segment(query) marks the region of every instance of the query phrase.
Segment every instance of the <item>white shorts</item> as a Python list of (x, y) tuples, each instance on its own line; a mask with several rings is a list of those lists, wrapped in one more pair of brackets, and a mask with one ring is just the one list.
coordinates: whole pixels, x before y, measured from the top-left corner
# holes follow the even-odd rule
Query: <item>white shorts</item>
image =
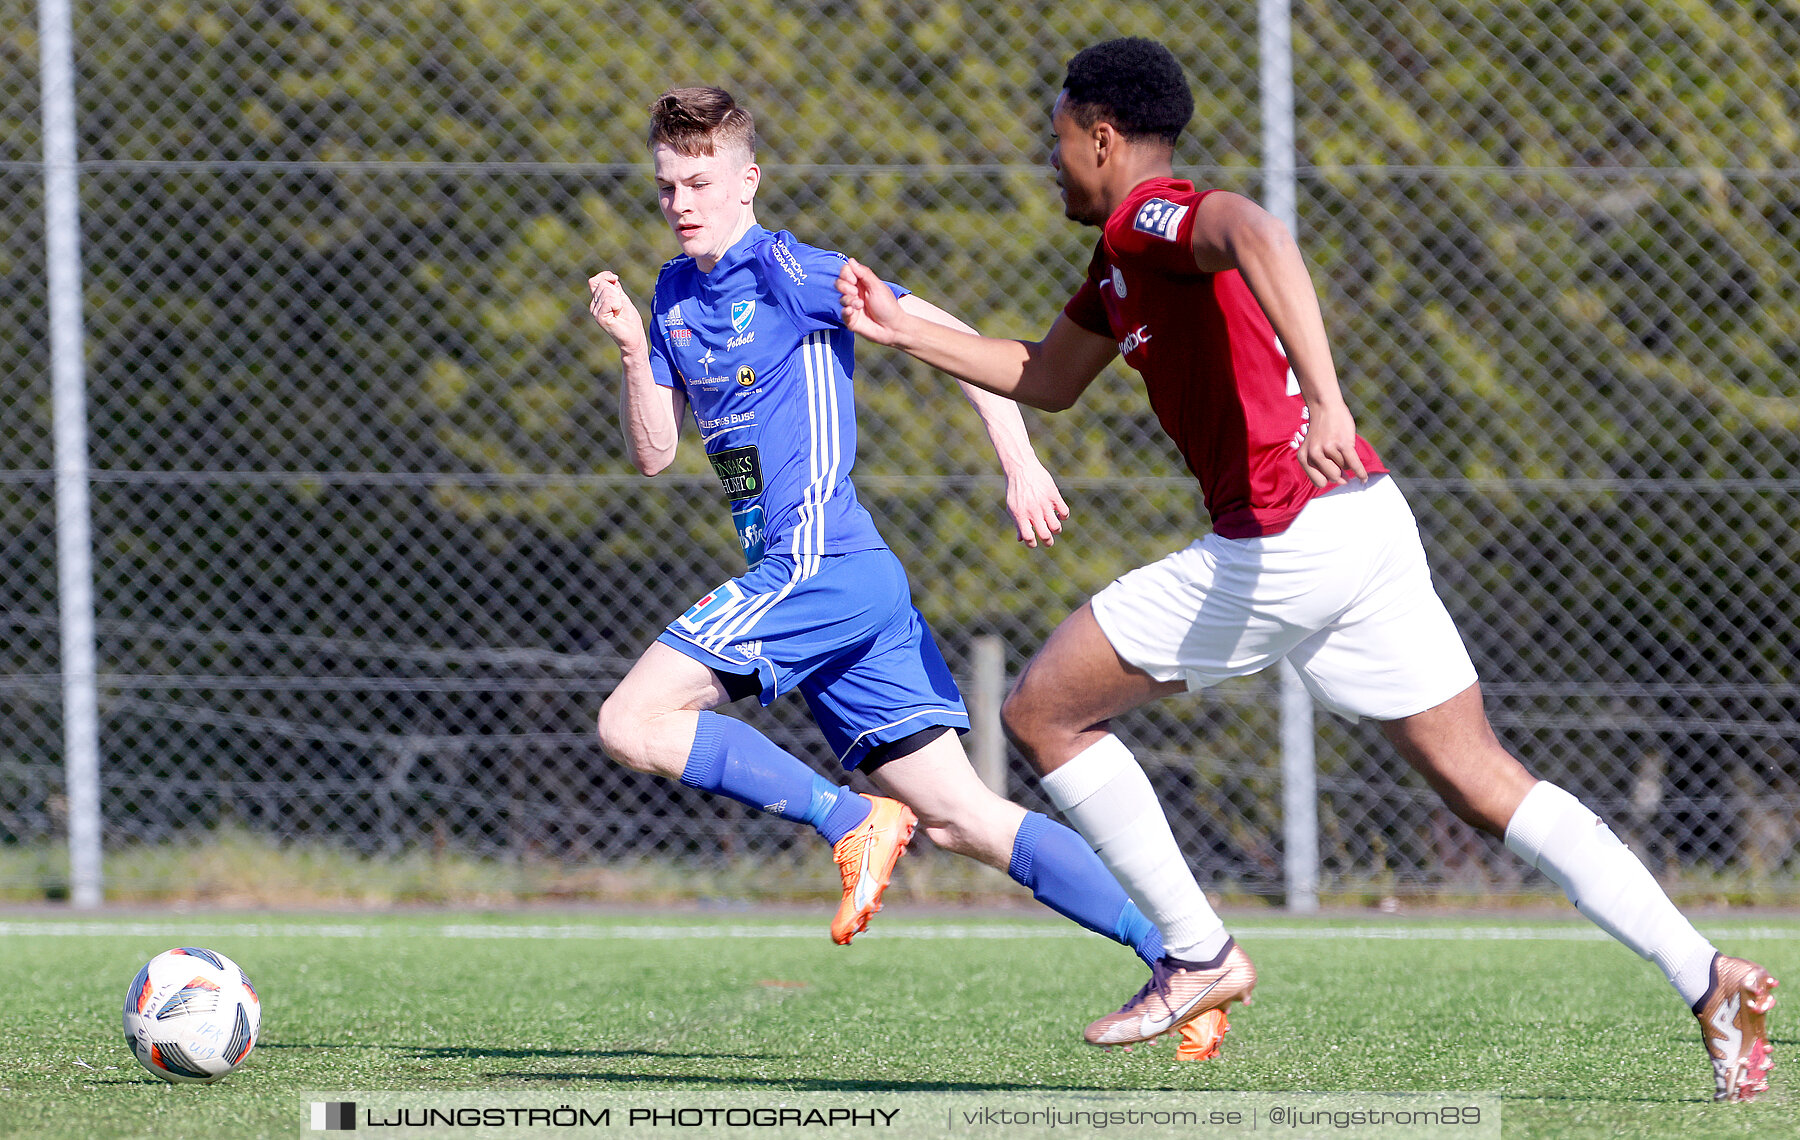
[(1375, 475), (1366, 483), (1349, 483), (1312, 500), (1282, 535), (1233, 540), (1211, 534), (1155, 563), (1125, 574), (1091, 599), (1097, 623), (1121, 658), (1160, 681), (1185, 680), (1190, 690), (1258, 672), (1285, 657), (1292, 663), (1317, 703), (1349, 719), (1393, 720), (1432, 708), (1467, 688), (1477, 680), (1468, 652), (1434, 589), (1414, 517), (1393, 479)]

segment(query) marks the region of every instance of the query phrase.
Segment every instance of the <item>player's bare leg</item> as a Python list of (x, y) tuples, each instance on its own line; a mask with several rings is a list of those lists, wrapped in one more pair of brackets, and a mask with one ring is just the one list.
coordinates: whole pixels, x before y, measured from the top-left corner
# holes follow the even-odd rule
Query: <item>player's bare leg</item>
[(1046, 793), (1089, 843), (1130, 895), (1162, 931), (1167, 955), (1152, 966), (1152, 980), (1117, 1011), (1090, 1024), (1084, 1036), (1092, 1044), (1125, 1044), (1153, 1038), (1232, 1000), (1249, 1000), (1256, 972), (1209, 904), (1174, 839), (1162, 807), (1145, 774), (1124, 744), (1109, 731), (1112, 716), (1186, 690), (1183, 682), (1160, 682), (1120, 658), (1085, 603), (1059, 626), (1024, 671), (1002, 710), (1007, 733), (1041, 772)]
[(1774, 1002), (1775, 979), (1754, 962), (1723, 956), (1683, 917), (1640, 861), (1599, 818), (1560, 787), (1535, 779), (1497, 742), (1483, 710), (1478, 686), (1472, 686), (1448, 701), (1414, 716), (1382, 724), (1383, 732), (1463, 820), (1503, 839), (1508, 847), (1557, 883), (1581, 912), (1633, 951), (1658, 965), (1700, 1022), (1702, 1037), (1715, 1075), (1715, 1100), (1748, 1100), (1765, 1090), (1772, 1061), (1764, 1018)]
[(1405, 760), (1420, 773), (1460, 819), (1498, 838), (1504, 838), (1508, 822), (1537, 780), (1497, 741), (1483, 708), (1479, 685), (1474, 685), (1439, 705), (1409, 717), (1381, 723), (1381, 729)]
[(630, 767), (729, 797), (771, 814), (813, 825), (832, 846), (844, 885), (843, 900), (830, 928), (834, 942), (848, 943), (878, 910), (894, 864), (912, 836), (917, 820), (906, 806), (890, 799), (857, 795), (819, 775), (746, 724), (710, 711), (730, 698), (713, 669), (659, 642), (653, 643), (602, 705), (597, 725), (602, 744), (613, 757)]
[(1159, 682), (1120, 658), (1092, 615), (1091, 606), (1085, 603), (1062, 622), (1028, 664), (1004, 702), (1003, 720), (1008, 735), (1042, 776), (1050, 774), (1110, 734), (1109, 719), (1152, 701), (1186, 691), (1182, 682)]
[(872, 771), (871, 778), (881, 790), (914, 809), (931, 839), (940, 846), (998, 869), (1029, 889), (1040, 902), (1082, 926), (1133, 948), (1147, 963), (1163, 957), (1162, 935), (1133, 902), (1080, 835), (1043, 815), (1029, 812), (991, 789), (976, 775), (955, 733), (947, 731), (921, 747), (882, 763)]
[(722, 705), (729, 697), (714, 671), (705, 665), (659, 642), (652, 643), (602, 705), (598, 717), (598, 732), (603, 747), (615, 760), (638, 771), (679, 780), (692, 750), (699, 713)]
[(908, 805), (916, 814), (928, 837), (937, 845), (1005, 872), (1025, 809), (994, 792), (977, 776), (955, 732), (946, 732), (919, 750), (881, 765), (872, 772), (871, 780), (887, 795)]

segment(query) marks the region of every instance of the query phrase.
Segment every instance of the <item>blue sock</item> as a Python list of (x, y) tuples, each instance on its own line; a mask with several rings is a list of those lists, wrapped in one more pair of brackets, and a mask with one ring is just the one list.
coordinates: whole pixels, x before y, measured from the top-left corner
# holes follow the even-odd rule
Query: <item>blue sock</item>
[(832, 845), (866, 819), (872, 807), (867, 799), (826, 779), (746, 723), (705, 710), (700, 713), (695, 739), (680, 780), (684, 785), (720, 794), (778, 817), (811, 824)]
[(1016, 836), (1009, 867), (1011, 878), (1032, 890), (1036, 900), (1082, 926), (1133, 948), (1146, 963), (1153, 963), (1165, 954), (1159, 930), (1136, 906), (1086, 842), (1071, 829), (1035, 812), (1026, 815)]

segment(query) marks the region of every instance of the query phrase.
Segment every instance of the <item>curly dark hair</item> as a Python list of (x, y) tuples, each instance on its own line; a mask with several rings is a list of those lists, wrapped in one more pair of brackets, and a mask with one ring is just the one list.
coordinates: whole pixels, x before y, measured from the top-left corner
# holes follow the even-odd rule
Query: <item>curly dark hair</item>
[(1195, 105), (1184, 72), (1172, 53), (1159, 42), (1146, 38), (1134, 37), (1111, 40), (1085, 48), (1069, 61), (1063, 87), (1067, 94), (1065, 109), (1084, 128), (1105, 119), (1123, 135), (1131, 139), (1154, 138), (1172, 147), (1192, 116)]

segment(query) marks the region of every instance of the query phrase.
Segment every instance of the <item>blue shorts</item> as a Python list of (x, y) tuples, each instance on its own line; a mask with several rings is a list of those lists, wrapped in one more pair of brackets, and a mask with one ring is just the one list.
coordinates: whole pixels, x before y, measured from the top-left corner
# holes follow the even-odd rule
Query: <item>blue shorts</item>
[(832, 750), (846, 770), (855, 768), (872, 748), (936, 725), (967, 731), (969, 718), (954, 680), (930, 632), (911, 601), (909, 583), (897, 558), (886, 548), (809, 559), (818, 569), (808, 576), (792, 559), (771, 552), (746, 574), (722, 584), (668, 625), (657, 640), (723, 674), (754, 675), (760, 682), (760, 701), (766, 706), (782, 693), (799, 689)]

